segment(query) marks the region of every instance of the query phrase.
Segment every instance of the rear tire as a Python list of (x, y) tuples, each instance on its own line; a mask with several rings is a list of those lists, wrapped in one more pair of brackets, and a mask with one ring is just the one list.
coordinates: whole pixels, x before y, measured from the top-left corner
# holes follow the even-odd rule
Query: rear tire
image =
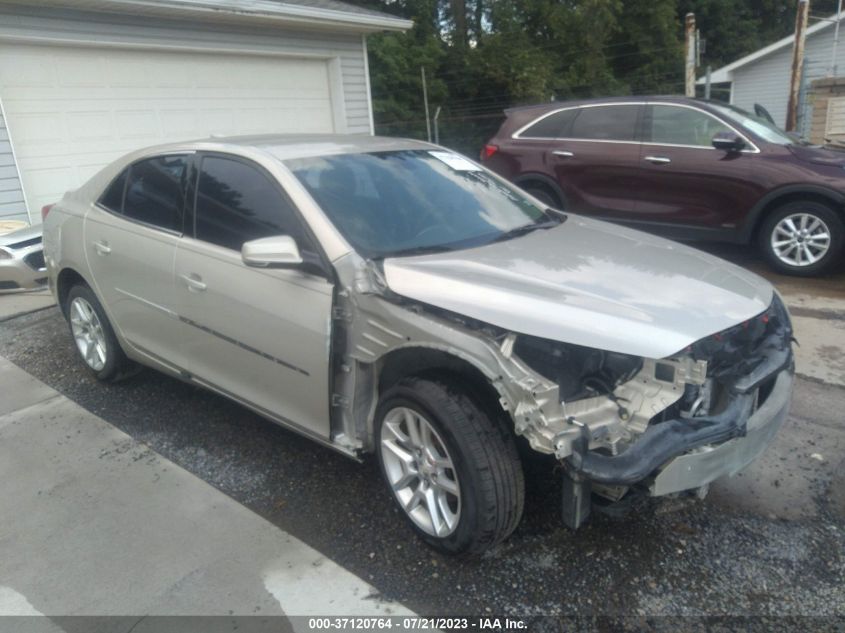
[(136, 373), (138, 367), (127, 358), (119, 344), (109, 321), (102, 306), (93, 292), (87, 285), (78, 284), (72, 287), (68, 293), (64, 310), (79, 358), (99, 381), (116, 381)]
[(784, 204), (775, 209), (763, 222), (759, 236), (759, 246), (772, 268), (784, 274), (799, 276), (815, 276), (825, 273), (840, 261), (845, 241), (845, 229), (841, 215), (825, 203), (814, 201), (797, 201)]
[[(429, 545), (445, 554), (479, 554), (506, 539), (517, 526), (522, 516), (524, 501), (524, 477), (513, 437), (501, 422), (494, 420), (463, 391), (436, 380), (411, 377), (402, 380), (383, 395), (376, 412), (375, 439), (380, 467), (393, 499), (416, 533)], [(413, 432), (411, 423), (419, 430)]]

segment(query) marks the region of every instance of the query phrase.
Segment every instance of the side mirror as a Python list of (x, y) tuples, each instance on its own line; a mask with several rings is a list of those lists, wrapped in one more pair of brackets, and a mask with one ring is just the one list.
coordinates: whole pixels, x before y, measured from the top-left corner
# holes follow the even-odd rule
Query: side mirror
[(248, 266), (271, 268), (293, 268), (299, 266), (304, 262), (294, 238), (286, 235), (280, 235), (250, 241), (243, 244), (241, 253), (243, 262)]
[(719, 132), (712, 138), (712, 146), (718, 150), (729, 152), (737, 152), (741, 150), (746, 146), (745, 142), (740, 136), (733, 132), (726, 132)]

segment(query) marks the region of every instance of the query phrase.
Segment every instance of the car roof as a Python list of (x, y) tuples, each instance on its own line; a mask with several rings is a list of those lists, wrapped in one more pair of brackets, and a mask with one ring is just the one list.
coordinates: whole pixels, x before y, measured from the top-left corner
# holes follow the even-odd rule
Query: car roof
[(280, 160), (322, 156), (416, 149), (431, 149), (437, 146), (410, 139), (384, 137), (361, 134), (268, 134), (262, 135), (215, 137), (187, 142), (169, 144), (149, 149), (148, 154), (152, 151), (166, 151), (192, 149), (199, 151), (225, 151), (235, 149), (256, 149), (269, 154)]
[(507, 115), (529, 111), (540, 112), (578, 106), (604, 104), (658, 101), (666, 103), (672, 103), (698, 105), (708, 105), (708, 100), (675, 95), (631, 95), (611, 97), (548, 102), (540, 104), (521, 106), (504, 110)]

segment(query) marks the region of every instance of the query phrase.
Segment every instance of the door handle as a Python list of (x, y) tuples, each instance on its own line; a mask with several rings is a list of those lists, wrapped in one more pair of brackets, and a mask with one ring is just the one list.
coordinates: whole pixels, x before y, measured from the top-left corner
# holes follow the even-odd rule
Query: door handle
[(111, 248), (109, 247), (107, 242), (102, 242), (96, 241), (98, 242), (93, 242), (93, 246), (97, 254), (101, 256), (105, 256), (111, 253)]
[(556, 156), (570, 158), (575, 156), (573, 152), (566, 150), (555, 150), (551, 153)]
[(185, 274), (181, 275), (181, 279), (183, 279), (186, 283), (189, 291), (196, 292), (201, 292), (207, 290), (207, 284), (203, 283), (199, 275), (193, 274)]
[(671, 159), (667, 157), (657, 156), (647, 156), (643, 159), (654, 164), (667, 164), (671, 163)]

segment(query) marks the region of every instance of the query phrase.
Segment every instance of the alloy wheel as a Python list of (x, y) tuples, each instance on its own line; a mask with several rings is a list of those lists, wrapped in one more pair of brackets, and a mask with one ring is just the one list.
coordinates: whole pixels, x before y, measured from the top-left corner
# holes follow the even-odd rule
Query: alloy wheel
[(416, 411), (406, 407), (396, 407), (387, 413), (382, 424), (380, 436), (380, 449), (387, 480), (400, 505), (416, 525), (427, 534), (440, 538), (448, 536), (456, 529), (460, 519), (461, 505), (460, 487), (454, 465), (445, 444), (431, 423)]
[(75, 297), (70, 304), (70, 321), (72, 333), (78, 349), (83, 359), (90, 368), (98, 372), (104, 368), (107, 360), (107, 347), (106, 340), (102, 325), (95, 311), (89, 302), (80, 297)]
[(794, 213), (783, 218), (775, 225), (770, 238), (771, 247), (773, 252), (778, 259), (789, 266), (802, 267), (813, 265), (824, 257), (831, 247), (831, 235), (829, 227), (822, 219), (812, 213)]

